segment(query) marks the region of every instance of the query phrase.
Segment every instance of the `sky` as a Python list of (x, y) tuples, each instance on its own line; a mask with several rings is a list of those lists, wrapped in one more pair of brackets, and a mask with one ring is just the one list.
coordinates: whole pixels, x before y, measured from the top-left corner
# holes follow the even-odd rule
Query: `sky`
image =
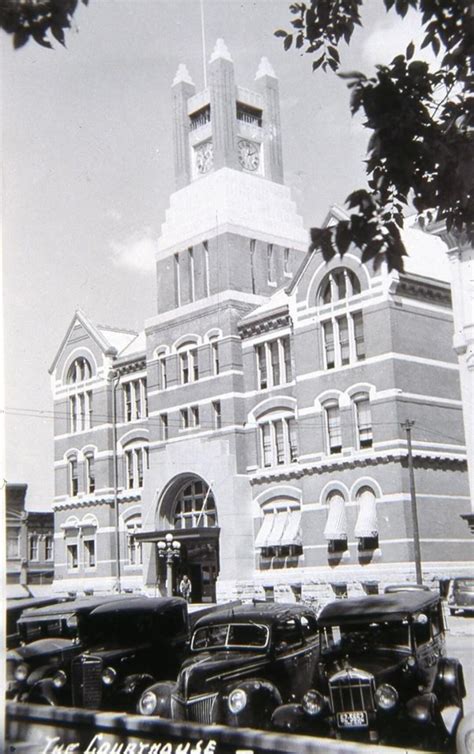
[[(199, 92), (203, 85), (203, 52), (199, 0), (90, 0), (88, 8), (80, 4), (66, 40), (67, 46), (47, 50), (31, 42), (15, 52), (6, 34), (0, 40), (2, 63), (2, 153), (5, 459), (1, 476), (9, 482), (28, 483), (27, 508), (49, 510), (53, 499), (53, 420), (49, 368), (76, 309), (80, 307), (93, 322), (140, 330), (146, 318), (155, 315), (154, 251), (174, 183), (172, 163), (171, 84), (178, 65), (185, 62)], [(332, 73), (312, 72), (310, 56), (285, 50), (273, 31), (290, 26), (289, 0), (203, 0), (206, 60), (210, 57), (217, 37), (223, 37), (234, 61), (237, 84), (251, 89), (261, 56), (268, 57), (279, 77), (285, 177), (307, 228), (322, 223), (331, 205), (342, 204), (349, 191), (364, 185), (364, 161), (367, 135), (361, 121), (350, 117), (347, 85)], [(379, 0), (367, 1), (363, 30), (357, 33), (350, 47), (341, 48), (342, 70), (371, 70), (376, 62), (387, 62), (416, 35), (416, 17), (400, 20), (393, 14), (386, 15)]]

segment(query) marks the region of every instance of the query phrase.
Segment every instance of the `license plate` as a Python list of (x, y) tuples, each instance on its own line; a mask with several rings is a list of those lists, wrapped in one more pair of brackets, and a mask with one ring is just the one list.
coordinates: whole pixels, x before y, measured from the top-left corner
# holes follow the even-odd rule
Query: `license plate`
[(368, 719), (366, 711), (352, 711), (350, 712), (343, 712), (337, 714), (337, 722), (339, 727), (343, 728), (364, 727), (368, 727)]

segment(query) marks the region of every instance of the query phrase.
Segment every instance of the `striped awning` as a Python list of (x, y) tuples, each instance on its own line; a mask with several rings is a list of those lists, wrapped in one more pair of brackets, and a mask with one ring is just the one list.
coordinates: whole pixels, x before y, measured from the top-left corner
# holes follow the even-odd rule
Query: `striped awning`
[(327, 521), (324, 531), (324, 536), (327, 541), (336, 540), (347, 539), (347, 528), (345, 504), (344, 498), (338, 494), (332, 496), (330, 501)]
[(268, 546), (273, 547), (280, 546), (283, 534), (287, 521), (288, 516), (288, 512), (286, 511), (280, 511), (273, 514), (274, 522), (273, 526), (271, 530), (270, 535), (268, 539)]
[(255, 548), (264, 548), (269, 546), (268, 541), (274, 522), (274, 514), (266, 514), (263, 518), (263, 522), (259, 531), (256, 537), (255, 544)]
[(370, 490), (366, 490), (359, 496), (359, 512), (354, 531), (355, 536), (358, 538), (372, 538), (378, 536), (378, 531), (376, 509), (376, 501), (374, 493)]
[(301, 526), (301, 512), (298, 510), (289, 510), (286, 524), (280, 543), (281, 546), (296, 545), (302, 545)]

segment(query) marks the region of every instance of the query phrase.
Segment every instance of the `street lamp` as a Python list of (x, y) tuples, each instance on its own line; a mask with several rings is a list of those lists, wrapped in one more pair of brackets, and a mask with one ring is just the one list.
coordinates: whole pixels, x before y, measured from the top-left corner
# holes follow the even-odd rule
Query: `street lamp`
[(159, 558), (165, 559), (166, 563), (166, 574), (167, 596), (173, 596), (173, 560), (179, 558), (180, 556), (181, 543), (175, 539), (171, 533), (166, 533), (164, 540), (157, 541), (157, 549)]

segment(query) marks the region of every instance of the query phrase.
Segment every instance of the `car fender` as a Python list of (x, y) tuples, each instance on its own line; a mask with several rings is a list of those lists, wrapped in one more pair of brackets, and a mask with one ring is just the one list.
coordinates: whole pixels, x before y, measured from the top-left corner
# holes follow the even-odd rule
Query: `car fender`
[(314, 733), (315, 723), (317, 726), (320, 720), (306, 713), (302, 705), (293, 703), (279, 706), (273, 713), (271, 720), (271, 725), (272, 729), (288, 733), (299, 733), (303, 734)]
[(420, 724), (432, 724), (439, 718), (438, 709), (438, 701), (436, 696), (433, 692), (412, 697), (406, 704), (406, 711), (408, 716), (411, 721)]
[(466, 694), (464, 678), (462, 665), (459, 660), (452, 658), (441, 658), (439, 662), (433, 689), (442, 707), (454, 705), (462, 708), (462, 701)]
[(117, 690), (120, 693), (131, 695), (139, 695), (155, 683), (155, 678), (148, 674), (142, 673), (140, 674), (132, 674), (125, 677), (119, 684)]
[(53, 683), (51, 678), (46, 678), (38, 681), (26, 692), (27, 699), (25, 700), (31, 703), (46, 704), (52, 706), (58, 706), (60, 702), (58, 698), (57, 691)]
[(40, 681), (44, 679), (51, 679), (59, 669), (58, 667), (50, 665), (44, 665), (34, 669), (29, 675), (26, 682), (29, 687), (33, 687)]
[[(272, 714), (276, 707), (282, 705), (282, 697), (277, 687), (267, 680), (255, 678), (239, 682), (237, 681), (227, 688), (223, 698), (224, 705), (223, 714), (225, 723), (234, 726), (251, 726), (257, 724), (259, 728), (269, 727)], [(243, 709), (237, 713), (232, 713), (228, 705), (228, 700), (231, 693), (238, 689), (244, 691), (247, 695), (247, 703)]]
[[(172, 715), (171, 702), (172, 695), (176, 690), (176, 682), (166, 681), (164, 682), (156, 683), (143, 689), (141, 696), (146, 692), (153, 692), (155, 695), (157, 700), (157, 704), (152, 716), (171, 719)], [(139, 707), (140, 700), (138, 700), (137, 707), (138, 713), (142, 714)]]

